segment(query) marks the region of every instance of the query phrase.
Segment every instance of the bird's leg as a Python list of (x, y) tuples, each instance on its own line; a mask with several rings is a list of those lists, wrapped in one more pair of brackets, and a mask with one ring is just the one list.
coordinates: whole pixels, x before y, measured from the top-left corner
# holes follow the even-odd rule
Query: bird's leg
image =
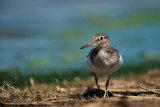
[(108, 79), (106, 83), (106, 87), (104, 95), (105, 98), (106, 96), (107, 94), (107, 97), (109, 97), (107, 91), (108, 86), (109, 84), (110, 76), (109, 74)]
[(94, 74), (95, 80), (98, 90), (100, 90), (100, 88), (98, 84), (98, 79), (96, 75), (97, 74)]

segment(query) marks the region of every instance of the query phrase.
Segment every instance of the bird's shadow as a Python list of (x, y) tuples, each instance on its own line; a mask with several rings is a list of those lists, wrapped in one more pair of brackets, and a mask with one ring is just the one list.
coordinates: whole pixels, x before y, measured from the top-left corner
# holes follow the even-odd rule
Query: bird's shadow
[[(95, 97), (95, 96), (100, 98), (103, 97), (104, 97), (104, 95), (105, 91), (103, 90), (89, 87), (88, 88), (82, 95), (83, 98), (91, 98)], [(107, 91), (106, 97), (113, 97), (113, 93), (109, 91)]]

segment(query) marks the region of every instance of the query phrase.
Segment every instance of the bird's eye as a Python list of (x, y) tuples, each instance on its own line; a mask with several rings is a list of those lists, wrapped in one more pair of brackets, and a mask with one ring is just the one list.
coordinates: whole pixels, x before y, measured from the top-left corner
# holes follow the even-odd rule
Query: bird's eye
[(100, 37), (99, 40), (103, 40), (103, 37)]

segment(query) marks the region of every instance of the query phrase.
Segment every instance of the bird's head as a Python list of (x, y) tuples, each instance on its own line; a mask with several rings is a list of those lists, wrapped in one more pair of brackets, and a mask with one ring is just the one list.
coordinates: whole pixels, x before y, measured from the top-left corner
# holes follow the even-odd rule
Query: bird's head
[(97, 48), (110, 47), (110, 43), (108, 35), (104, 33), (99, 33), (97, 34), (96, 34), (93, 36), (93, 40), (89, 43), (81, 47), (80, 49), (83, 49), (90, 46), (96, 46)]

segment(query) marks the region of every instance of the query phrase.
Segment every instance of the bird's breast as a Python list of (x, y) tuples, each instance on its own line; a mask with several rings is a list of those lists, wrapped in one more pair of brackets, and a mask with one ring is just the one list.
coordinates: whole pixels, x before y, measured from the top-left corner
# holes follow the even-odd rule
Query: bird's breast
[(118, 53), (118, 55), (116, 54), (111, 55), (106, 53), (102, 51), (100, 51), (96, 56), (92, 57), (89, 55), (87, 58), (86, 63), (89, 68), (95, 73), (98, 75), (102, 75), (106, 74), (104, 75), (109, 75), (116, 71), (116, 70), (120, 68), (123, 62), (121, 55)]

